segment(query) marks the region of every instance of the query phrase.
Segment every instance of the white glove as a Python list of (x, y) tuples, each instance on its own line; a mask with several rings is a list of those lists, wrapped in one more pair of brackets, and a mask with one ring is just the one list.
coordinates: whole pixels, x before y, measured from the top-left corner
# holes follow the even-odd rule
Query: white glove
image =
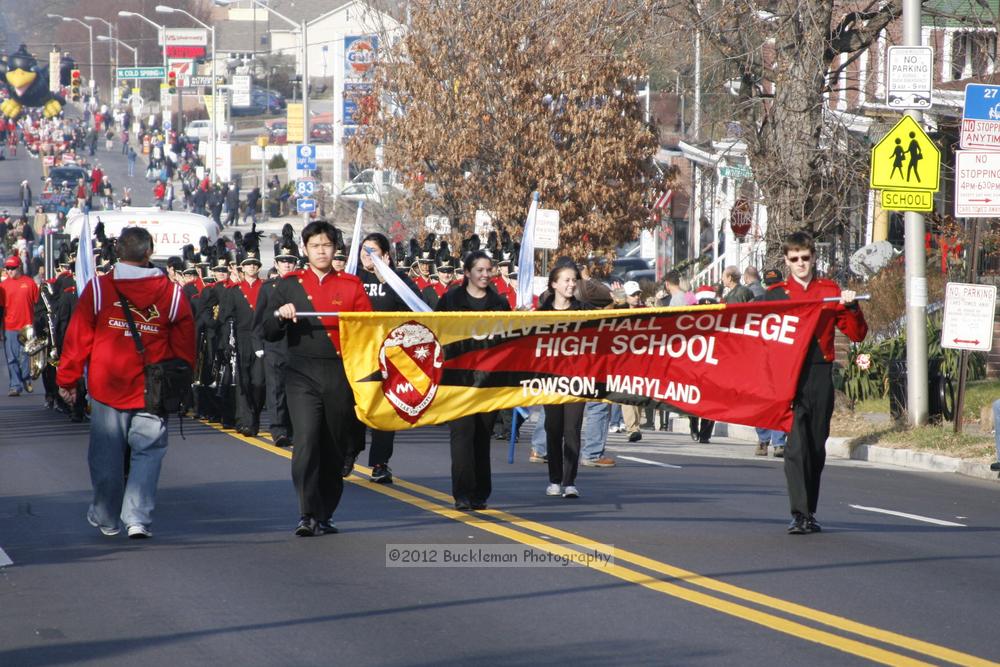
[(262, 358), (264, 355), (264, 351), (263, 350), (259, 350), (255, 351), (256, 358)]

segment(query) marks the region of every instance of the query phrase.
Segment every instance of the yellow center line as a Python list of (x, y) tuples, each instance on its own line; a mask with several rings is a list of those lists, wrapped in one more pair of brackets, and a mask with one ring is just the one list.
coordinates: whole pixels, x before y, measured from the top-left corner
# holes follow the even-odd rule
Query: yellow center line
[[(861, 623), (727, 583), (632, 552), (499, 510), (492, 509), (471, 513), (453, 510), (451, 496), (431, 488), (394, 477), (394, 486), (369, 483), (366, 479), (352, 474), (347, 481), (422, 509), (561, 557), (575, 552), (561, 545), (554, 544), (525, 531), (529, 531), (561, 540), (572, 546), (614, 554), (615, 564), (588, 561), (586, 566), (628, 582), (781, 632), (885, 664), (900, 665), (921, 665), (928, 664), (910, 657), (812, 627), (750, 607), (661, 580), (617, 563), (625, 562), (677, 580), (764, 607), (917, 653), (960, 665), (988, 666), (1000, 664), (952, 649)], [(259, 439), (244, 436), (232, 430), (201, 422), (248, 444), (289, 459), (292, 453)], [(443, 506), (399, 490), (404, 489), (437, 501), (444, 502)], [(356, 465), (355, 470), (370, 474), (370, 468)], [(503, 522), (517, 527), (511, 528), (496, 522)]]

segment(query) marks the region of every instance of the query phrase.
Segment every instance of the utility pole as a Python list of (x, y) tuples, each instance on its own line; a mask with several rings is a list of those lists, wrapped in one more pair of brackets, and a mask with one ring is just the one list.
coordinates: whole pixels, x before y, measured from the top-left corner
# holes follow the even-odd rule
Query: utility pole
[[(927, 296), (926, 259), (924, 246), (925, 228), (924, 216), (916, 212), (906, 212), (904, 217), (905, 239), (905, 288), (906, 310), (907, 408), (910, 425), (914, 427), (926, 424), (928, 419), (928, 355), (926, 321)], [(903, 0), (903, 41), (905, 46), (921, 46), (921, 0)], [(923, 114), (915, 109), (905, 113), (922, 125)]]

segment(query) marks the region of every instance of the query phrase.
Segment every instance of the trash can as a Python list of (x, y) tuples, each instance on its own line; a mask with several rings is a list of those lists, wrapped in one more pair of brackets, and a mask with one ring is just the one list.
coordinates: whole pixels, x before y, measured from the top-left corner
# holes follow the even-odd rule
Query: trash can
[[(941, 419), (952, 420), (954, 416), (955, 395), (951, 377), (941, 373), (942, 358), (933, 358), (928, 360), (928, 417), (933, 420)], [(905, 359), (889, 361), (888, 378), (888, 391), (890, 414), (894, 420), (901, 420), (907, 408), (907, 363)]]

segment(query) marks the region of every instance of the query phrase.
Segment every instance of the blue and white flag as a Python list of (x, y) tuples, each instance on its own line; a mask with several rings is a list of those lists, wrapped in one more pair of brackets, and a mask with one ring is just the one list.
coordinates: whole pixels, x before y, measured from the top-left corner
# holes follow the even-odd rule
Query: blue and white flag
[(535, 224), (539, 202), (539, 193), (534, 192), (525, 223), (518, 261), (518, 270), (517, 309), (530, 309), (533, 305), (534, 257), (534, 238)]
[(358, 266), (361, 243), (361, 239), (363, 212), (364, 201), (358, 202), (355, 226), (353, 232), (351, 246), (346, 265), (345, 272), (356, 275), (358, 275)]
[(85, 287), (96, 276), (96, 267), (93, 252), (93, 241), (89, 218), (89, 213), (86, 213), (80, 231), (78, 249), (75, 264), (75, 279), (78, 295), (82, 295)]
[(379, 275), (414, 312), (431, 312), (430, 306), (425, 302), (408, 287), (398, 275), (393, 268), (386, 264), (383, 259), (369, 250), (369, 256), (372, 260)]

